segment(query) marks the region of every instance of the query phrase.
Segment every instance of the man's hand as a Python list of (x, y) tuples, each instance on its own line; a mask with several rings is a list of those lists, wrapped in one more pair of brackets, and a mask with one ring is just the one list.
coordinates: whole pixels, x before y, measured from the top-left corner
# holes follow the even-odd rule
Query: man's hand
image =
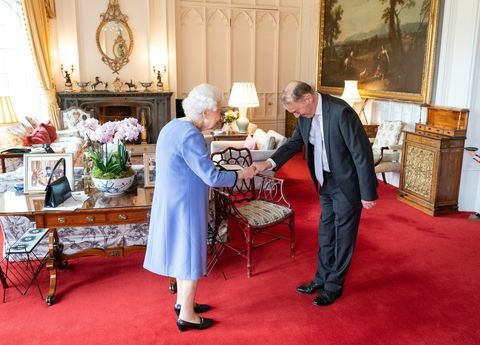
[(253, 165), (250, 166), (245, 168), (241, 170), (237, 171), (237, 177), (239, 180), (244, 179), (250, 179), (254, 177), (258, 172), (257, 168)]
[(257, 173), (259, 173), (272, 168), (272, 166), (270, 162), (268, 161), (264, 161), (260, 162), (255, 162), (251, 165), (254, 166), (255, 166), (257, 170)]
[(361, 200), (363, 207), (367, 209), (371, 209), (375, 206), (376, 202), (374, 201), (369, 201)]

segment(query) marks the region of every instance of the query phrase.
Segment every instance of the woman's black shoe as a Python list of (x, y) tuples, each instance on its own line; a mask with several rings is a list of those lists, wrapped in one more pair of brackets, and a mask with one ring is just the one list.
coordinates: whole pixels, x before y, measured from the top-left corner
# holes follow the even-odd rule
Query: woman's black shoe
[(213, 325), (214, 321), (213, 319), (200, 317), (200, 323), (191, 323), (178, 318), (177, 322), (177, 326), (179, 331), (182, 332), (186, 331), (189, 329), (195, 329), (202, 330), (208, 328)]
[[(195, 313), (203, 313), (208, 311), (212, 308), (209, 305), (205, 304), (199, 304), (195, 303), (194, 310)], [(174, 306), (174, 310), (177, 315), (178, 316), (179, 316), (181, 308), (181, 305), (179, 304), (175, 304)]]

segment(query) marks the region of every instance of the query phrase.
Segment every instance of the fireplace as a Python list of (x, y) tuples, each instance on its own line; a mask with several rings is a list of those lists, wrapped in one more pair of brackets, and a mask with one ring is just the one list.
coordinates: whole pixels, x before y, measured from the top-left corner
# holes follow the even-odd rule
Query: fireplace
[(135, 117), (146, 127), (146, 138), (148, 143), (154, 144), (162, 127), (170, 120), (170, 104), (171, 92), (120, 92), (96, 91), (94, 92), (61, 92), (57, 93), (60, 108), (64, 110), (74, 106), (91, 112), (101, 123), (118, 120), (129, 117)]

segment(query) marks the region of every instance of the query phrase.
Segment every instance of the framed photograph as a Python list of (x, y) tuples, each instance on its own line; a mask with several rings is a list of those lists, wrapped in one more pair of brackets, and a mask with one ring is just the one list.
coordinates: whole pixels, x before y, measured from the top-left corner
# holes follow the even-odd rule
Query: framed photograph
[(44, 192), (49, 179), (52, 175), (53, 168), (60, 158), (64, 158), (66, 162), (66, 172), (63, 171), (63, 163), (56, 170), (52, 178), (52, 182), (65, 174), (70, 184), (72, 190), (74, 190), (73, 169), (73, 154), (63, 154), (65, 153), (57, 154), (53, 153), (51, 154), (24, 154), (24, 172), (25, 170), (24, 189), (24, 193), (39, 193)]
[(144, 186), (147, 187), (154, 187), (155, 183), (156, 173), (156, 166), (155, 153), (144, 153), (143, 155), (144, 171)]
[(439, 15), (439, 0), (411, 0), (399, 1), (377, 0), (321, 0), (317, 85), (318, 91), (340, 95), (343, 90), (345, 80), (358, 80), (359, 90), (363, 97), (399, 100), (422, 103), (429, 103), (431, 99), (435, 62), (435, 52), (437, 41), (437, 31)]
[(25, 195), (25, 197), (29, 211), (41, 211), (44, 207), (45, 195), (43, 194), (33, 194), (29, 195)]
[(145, 191), (145, 196), (146, 202), (151, 204), (153, 202), (154, 190), (153, 188), (146, 188)]

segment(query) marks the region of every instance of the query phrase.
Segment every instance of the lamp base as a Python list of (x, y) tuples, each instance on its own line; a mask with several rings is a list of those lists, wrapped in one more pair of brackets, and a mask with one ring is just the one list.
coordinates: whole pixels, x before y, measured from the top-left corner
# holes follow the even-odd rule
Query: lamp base
[(238, 127), (238, 131), (241, 132), (247, 132), (249, 123), (249, 121), (247, 117), (241, 117), (236, 120), (236, 123)]

